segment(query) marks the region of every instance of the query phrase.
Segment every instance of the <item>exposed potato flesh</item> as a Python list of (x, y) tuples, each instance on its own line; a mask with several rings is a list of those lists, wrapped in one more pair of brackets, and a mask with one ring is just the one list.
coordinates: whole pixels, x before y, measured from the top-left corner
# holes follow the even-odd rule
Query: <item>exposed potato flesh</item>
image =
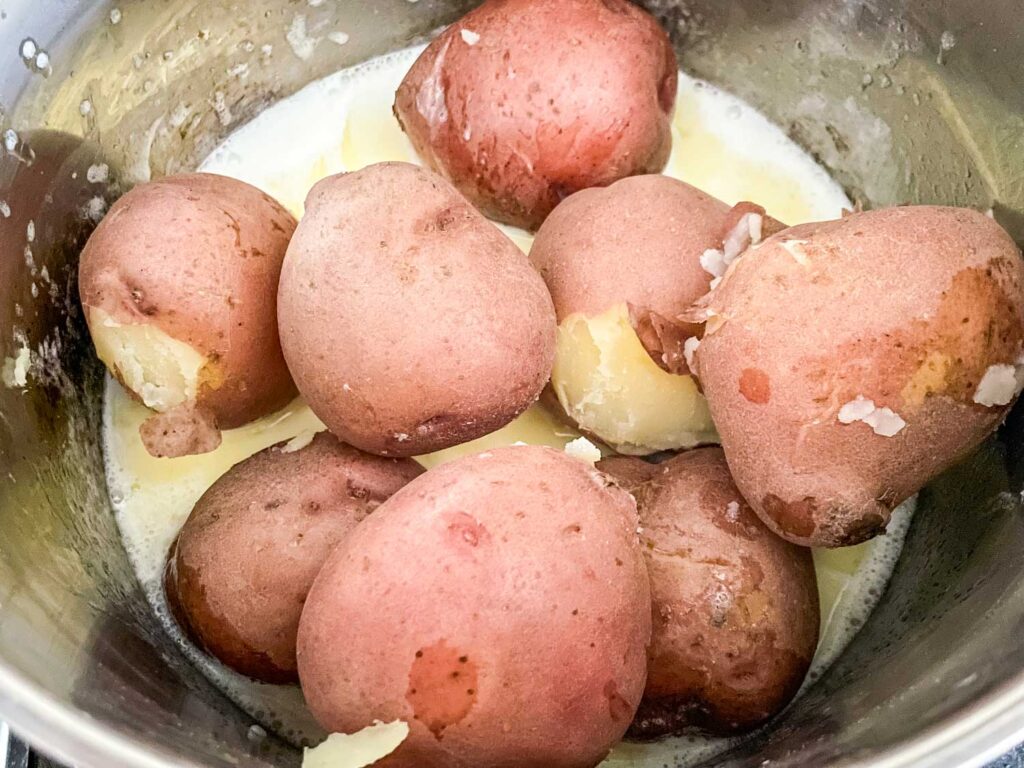
[(620, 304), (593, 318), (577, 312), (565, 318), (558, 328), (552, 386), (563, 409), (585, 431), (598, 437), (622, 453), (639, 455), (716, 441), (717, 437), (705, 401), (692, 377), (668, 373), (656, 364), (641, 343), (634, 330), (625, 304)]
[(98, 357), (112, 371), (125, 387), (132, 391), (147, 407), (162, 413), (190, 401), (195, 401), (201, 373), (208, 360), (199, 352), (184, 342), (175, 339), (153, 325), (119, 323), (99, 307), (91, 307), (87, 310), (93, 340)]
[(352, 734), (335, 733), (328, 736), (327, 740), (314, 748), (304, 749), (302, 768), (364, 768), (375, 763), (393, 752), (409, 734), (409, 725), (399, 720), (388, 723), (377, 723)]

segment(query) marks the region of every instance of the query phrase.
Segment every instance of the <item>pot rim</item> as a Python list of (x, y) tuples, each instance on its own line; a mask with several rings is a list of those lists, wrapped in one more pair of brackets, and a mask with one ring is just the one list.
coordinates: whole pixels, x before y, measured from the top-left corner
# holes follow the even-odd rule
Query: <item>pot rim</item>
[[(85, 768), (106, 768), (112, 764), (129, 768), (208, 768), (190, 759), (174, 755), (161, 746), (147, 746), (139, 739), (119, 732), (61, 701), (0, 661), (0, 715), (17, 733), (43, 752), (57, 760)], [(928, 727), (912, 740), (885, 749), (880, 755), (844, 761), (834, 765), (839, 768), (977, 768), (999, 757), (1024, 741), (1024, 672), (997, 687), (958, 713)]]

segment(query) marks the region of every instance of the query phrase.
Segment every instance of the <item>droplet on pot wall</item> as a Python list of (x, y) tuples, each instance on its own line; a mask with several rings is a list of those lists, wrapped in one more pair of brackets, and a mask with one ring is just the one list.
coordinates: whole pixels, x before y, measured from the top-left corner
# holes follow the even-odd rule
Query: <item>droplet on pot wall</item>
[(102, 183), (107, 181), (109, 177), (109, 166), (106, 164), (97, 164), (89, 167), (86, 174), (87, 180), (91, 183)]
[(25, 38), (20, 45), (20, 54), (26, 65), (32, 65), (38, 52), (38, 46), (32, 38)]
[(945, 30), (940, 37), (940, 49), (936, 59), (939, 65), (945, 65), (946, 54), (956, 46), (957, 42), (956, 34), (949, 30)]

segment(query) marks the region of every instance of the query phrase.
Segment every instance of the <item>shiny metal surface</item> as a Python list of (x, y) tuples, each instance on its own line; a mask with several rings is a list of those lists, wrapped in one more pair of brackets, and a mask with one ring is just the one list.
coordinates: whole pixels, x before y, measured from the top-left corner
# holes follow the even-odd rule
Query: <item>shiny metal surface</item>
[[(60, 759), (81, 766), (296, 766), (300, 756), (275, 738), (248, 739), (249, 720), (195, 672), (163, 635), (144, 603), (116, 534), (103, 479), (99, 438), (101, 368), (90, 352), (73, 291), (77, 251), (104, 204), (133, 182), (190, 167), (232, 129), (315, 77), (418, 38), (463, 11), (468, 2), (390, 0), (333, 2), (140, 0), (114, 7), (90, 2), (0, 0), (0, 133), (12, 126), (19, 135), (13, 153), (0, 149), (0, 195), (12, 212), (0, 218), (0, 363), (28, 344), (32, 360), (26, 388), (0, 386), (0, 715)], [(936, 201), (990, 208), (1019, 241), (1024, 238), (1024, 11), (1018, 0), (708, 0), (646, 3), (673, 33), (685, 68), (734, 91), (764, 110), (817, 156), (864, 206)], [(1024, 521), (1019, 493), (1024, 479), (1024, 413), (1018, 408), (996, 441), (924, 492), (901, 564), (880, 606), (838, 665), (770, 730), (731, 752), (723, 765), (978, 766), (1024, 739)], [(52, 70), (46, 78), (23, 63), (18, 47), (29, 36), (49, 54)], [(86, 168), (101, 161), (111, 168), (109, 184), (90, 184)], [(345, 47), (322, 39), (334, 29), (350, 33)], [(28, 221), (34, 222), (35, 241), (27, 243)]]

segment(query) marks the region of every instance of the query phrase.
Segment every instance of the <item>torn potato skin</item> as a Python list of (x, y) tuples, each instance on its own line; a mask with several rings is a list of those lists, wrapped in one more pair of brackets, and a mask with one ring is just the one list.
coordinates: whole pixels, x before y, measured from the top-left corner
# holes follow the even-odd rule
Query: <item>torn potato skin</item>
[[(1016, 373), (1024, 343), (1024, 269), (1015, 243), (993, 220), (972, 210), (932, 206), (910, 206), (848, 215), (838, 220), (797, 226), (775, 234), (732, 264), (725, 279), (686, 316), (691, 321), (710, 318), (694, 361), (737, 486), (769, 527), (796, 544), (831, 547), (856, 544), (883, 531), (893, 508), (974, 448), (1000, 424), (1015, 399), (1019, 382), (989, 407), (978, 401), (978, 386), (992, 366), (1007, 366)], [(844, 417), (855, 404), (867, 405), (857, 418)]]
[(529, 256), (551, 290), (559, 322), (574, 312), (594, 316), (619, 303), (627, 302), (633, 327), (654, 361), (669, 373), (688, 374), (682, 347), (686, 339), (700, 335), (700, 324), (681, 321), (680, 316), (708, 291), (714, 276), (701, 265), (701, 255), (710, 250), (723, 250), (730, 238), (740, 243), (739, 253), (752, 241), (736, 237), (735, 231), (745, 216), (757, 217), (756, 233), (772, 233), (785, 226), (766, 215), (762, 207), (745, 201), (731, 207), (692, 186), (658, 174), (624, 179), (606, 188), (583, 190), (563, 202), (538, 232)]
[(491, 0), (476, 8), (442, 32), (416, 60), (397, 91), (393, 110), (420, 158), (450, 181), (488, 218), (534, 230), (560, 202), (580, 189), (609, 185), (622, 177), (662, 171), (671, 150), (671, 122), (679, 68), (669, 38), (650, 15), (626, 0), (564, 0), (555, 3), (530, 0)]
[[(681, 314), (708, 291), (715, 276), (705, 265), (705, 253), (732, 251), (758, 238), (763, 228), (764, 210), (748, 202), (732, 207), (683, 182), (659, 175), (644, 175), (621, 180), (607, 187), (584, 190), (567, 198), (546, 220), (533, 242), (530, 257), (551, 292), (560, 328), (552, 381), (564, 408), (580, 429), (591, 432), (620, 451), (635, 454), (688, 447), (714, 438), (701, 395), (688, 377), (686, 385), (664, 379), (689, 375), (688, 348), (702, 334), (702, 324), (683, 321)], [(671, 428), (665, 420), (618, 415), (617, 408), (627, 389), (632, 403), (642, 403), (646, 412), (660, 408), (675, 414)], [(631, 330), (650, 359), (671, 377), (662, 377), (621, 342)], [(608, 313), (623, 305), (628, 309), (627, 325), (611, 327)], [(747, 239), (733, 235), (742, 223)], [(736, 242), (726, 249), (724, 237)]]
[(273, 683), (297, 682), (295, 645), (301, 611), (311, 583), (331, 550), (392, 494), (424, 471), (412, 459), (390, 459), (369, 455), (343, 443), (329, 433), (321, 431), (307, 446), (291, 451), (286, 443), (272, 446), (235, 465), (205, 492), (193, 509), (173, 546), (164, 576), (168, 602), (178, 622), (201, 647), (234, 670), (255, 679)]
[(637, 499), (652, 595), (652, 636), (645, 693), (628, 735), (645, 740), (695, 730), (728, 735), (750, 731), (783, 709), (800, 688), (816, 649), (820, 620), (816, 578), (810, 550), (788, 543), (768, 529), (744, 500), (732, 480), (721, 448), (709, 447), (686, 452), (657, 465), (626, 457), (602, 461), (597, 466), (626, 485)]
[(198, 451), (212, 444), (210, 428), (232, 429), (279, 409), (297, 393), (284, 360), (278, 338), (276, 310), (277, 285), (287, 244), (295, 227), (295, 219), (273, 199), (244, 182), (218, 175), (200, 173), (171, 176), (136, 186), (116, 202), (91, 236), (82, 253), (78, 281), (85, 316), (99, 355), (135, 399), (160, 412), (189, 404), (205, 413), (194, 435), (185, 436), (186, 419), (179, 413), (148, 427), (147, 447), (168, 428), (167, 447), (157, 452), (169, 454), (187, 450), (190, 439)]
[(376, 720), (409, 722), (411, 733), (386, 764), (403, 768), (465, 768), (510, 764), (526, 768), (590, 768), (600, 762), (629, 726), (643, 689), (650, 629), (650, 596), (633, 499), (591, 466), (549, 448), (520, 446), (490, 450), (439, 466), (402, 489), (367, 518), (329, 558), (311, 590), (300, 624), (298, 655), (302, 689), (311, 712), (327, 730), (349, 732)]
[(212, 452), (220, 446), (222, 439), (215, 417), (209, 409), (197, 407), (194, 402), (186, 402), (163, 413), (158, 413), (146, 419), (139, 427), (139, 435), (144, 447), (150, 455), (159, 458), (175, 458)]

